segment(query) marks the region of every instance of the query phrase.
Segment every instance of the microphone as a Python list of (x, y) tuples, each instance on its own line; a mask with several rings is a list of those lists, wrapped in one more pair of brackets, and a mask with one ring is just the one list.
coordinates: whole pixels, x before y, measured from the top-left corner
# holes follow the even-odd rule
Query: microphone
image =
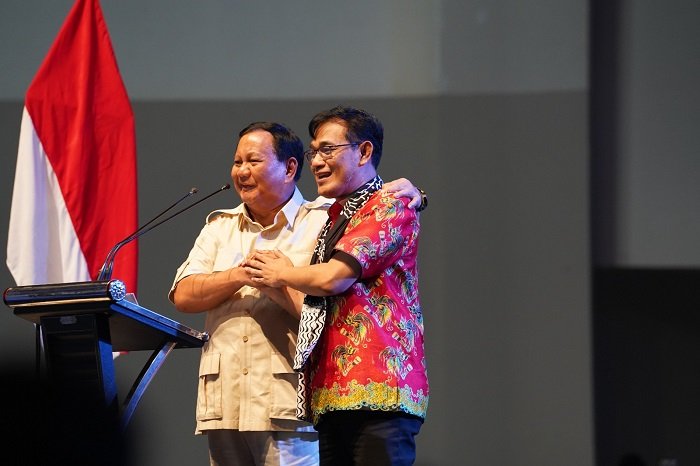
[(97, 280), (109, 280), (111, 274), (116, 253), (123, 245), (131, 241), (131, 238), (136, 235), (147, 226), (159, 218), (185, 199), (193, 195), (198, 192), (198, 188), (194, 187), (190, 189), (190, 191), (176, 201), (145, 224), (138, 228), (138, 229), (116, 244), (113, 247), (109, 252), (100, 270)]
[(191, 190), (167, 208), (153, 218), (148, 222), (140, 227), (134, 232), (128, 236), (132, 236), (138, 233), (142, 230), (147, 226), (159, 218), (174, 207), (185, 199), (197, 193), (198, 193), (198, 188), (194, 187), (190, 189)]
[(170, 206), (140, 227), (134, 232), (116, 244), (110, 251), (107, 256), (98, 276), (97, 281), (110, 280), (115, 258), (117, 253), (120, 248), (160, 225), (220, 192), (230, 189), (231, 185), (227, 183), (215, 191), (201, 199), (179, 210), (157, 223), (147, 228), (145, 228), (188, 197), (198, 192), (198, 188), (193, 188), (186, 194)]

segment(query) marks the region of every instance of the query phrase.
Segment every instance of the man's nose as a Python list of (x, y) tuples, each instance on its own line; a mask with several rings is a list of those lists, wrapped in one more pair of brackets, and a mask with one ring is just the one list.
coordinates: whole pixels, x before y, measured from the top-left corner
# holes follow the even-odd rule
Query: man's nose
[(312, 167), (320, 167), (324, 165), (325, 165), (325, 161), (317, 152), (311, 160), (310, 163), (311, 168)]

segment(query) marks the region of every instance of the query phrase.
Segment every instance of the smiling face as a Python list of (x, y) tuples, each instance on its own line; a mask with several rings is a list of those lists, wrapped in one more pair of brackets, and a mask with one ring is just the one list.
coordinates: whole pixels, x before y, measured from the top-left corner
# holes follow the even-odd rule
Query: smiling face
[(256, 130), (241, 136), (234, 157), (234, 161), (231, 173), (233, 184), (241, 199), (246, 205), (256, 221), (268, 226), (282, 206), (291, 196), (295, 187), (294, 176), (296, 172), (297, 163), (296, 159), (291, 158), (285, 162), (278, 159), (273, 146), (273, 137), (269, 132), (262, 130)]
[(313, 150), (324, 146), (344, 144), (352, 142), (358, 142), (358, 145), (340, 147), (335, 150), (330, 158), (324, 160), (320, 154), (316, 154), (310, 162), (310, 166), (318, 188), (318, 194), (329, 198), (342, 198), (349, 195), (377, 174), (371, 163), (372, 144), (368, 141), (350, 141), (346, 138), (347, 129), (339, 120), (330, 120), (319, 126), (310, 145)]

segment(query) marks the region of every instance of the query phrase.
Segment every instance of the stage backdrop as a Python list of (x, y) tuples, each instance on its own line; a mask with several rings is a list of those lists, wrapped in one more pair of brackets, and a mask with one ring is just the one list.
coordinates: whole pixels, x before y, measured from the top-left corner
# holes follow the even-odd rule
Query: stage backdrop
[[(430, 206), (422, 216), (420, 283), (425, 316), (427, 356), (432, 389), (428, 418), (418, 439), (418, 465), (590, 465), (594, 464), (592, 380), (589, 189), (588, 1), (576, 0), (431, 1), (365, 0), (345, 4), (316, 1), (225, 4), (218, 2), (102, 0), (116, 55), (136, 116), (140, 214), (142, 223), (195, 185), (205, 194), (227, 182), (238, 130), (253, 120), (278, 120), (289, 124), (308, 142), (305, 127), (314, 112), (341, 103), (362, 106), (380, 116), (386, 127), (386, 147), (380, 171), (385, 180), (404, 175), (429, 192)], [(71, 5), (72, 1), (4, 1), (0, 20), (0, 136), (4, 167), (0, 174), (0, 244), (5, 244), (23, 95)], [(144, 395), (129, 431), (140, 465), (207, 465), (206, 439), (193, 436), (198, 351), (176, 350)], [(166, 298), (176, 267), (183, 261), (209, 210), (236, 205), (235, 193), (226, 191), (140, 239), (139, 301), (143, 306), (196, 328), (202, 328), (203, 317), (179, 314)], [(33, 328), (6, 309), (0, 315), (3, 362), (33, 365)], [(122, 397), (148, 355), (134, 352), (115, 361)], [(309, 198), (315, 196), (312, 178), (305, 172), (300, 187)], [(0, 268), (0, 285), (3, 289), (13, 284), (6, 268)], [(635, 243), (625, 250), (638, 255), (645, 251)], [(664, 253), (660, 240), (650, 261)], [(624, 199), (640, 208), (633, 195)]]

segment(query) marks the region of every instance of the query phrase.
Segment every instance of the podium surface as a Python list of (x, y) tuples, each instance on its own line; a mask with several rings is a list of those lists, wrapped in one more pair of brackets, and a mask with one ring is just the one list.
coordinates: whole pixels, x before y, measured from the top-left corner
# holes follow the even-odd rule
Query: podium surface
[(117, 279), (105, 282), (83, 282), (15, 287), (6, 289), (3, 296), (6, 304), (13, 309), (15, 315), (39, 325), (42, 317), (73, 316), (98, 313), (108, 315), (110, 322), (111, 343), (114, 351), (152, 350), (162, 343), (163, 338), (170, 338), (176, 341), (176, 347), (181, 348), (201, 347), (208, 338), (206, 333), (195, 330), (132, 302), (128, 301), (128, 296), (120, 289), (121, 283)]

